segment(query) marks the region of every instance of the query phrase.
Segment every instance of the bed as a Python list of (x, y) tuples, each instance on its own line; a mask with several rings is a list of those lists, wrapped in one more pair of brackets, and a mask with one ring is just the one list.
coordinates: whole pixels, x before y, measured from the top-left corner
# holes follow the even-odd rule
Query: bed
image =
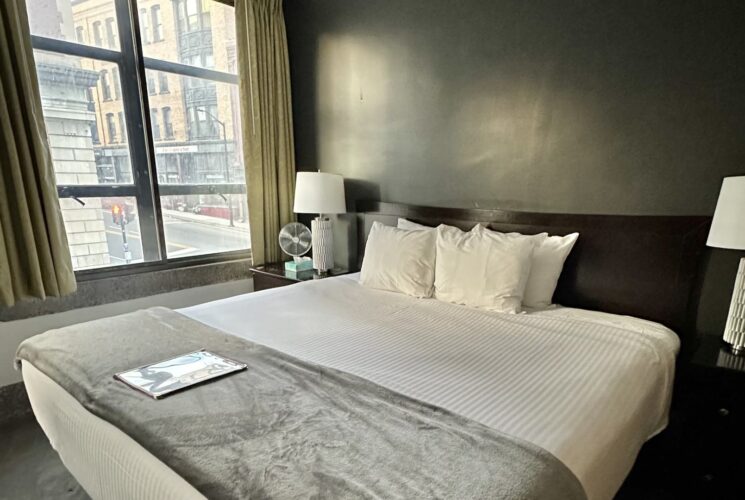
[[(576, 476), (589, 499), (611, 499), (630, 469), (642, 444), (665, 427), (672, 390), (676, 355), (685, 336), (698, 259), (708, 219), (700, 217), (584, 216), (431, 208), (373, 202), (359, 204), (359, 224), (361, 245), (373, 220), (393, 223), (398, 215), (429, 225), (441, 222), (467, 227), (477, 221), (494, 227), (530, 233), (548, 230), (556, 234), (579, 230), (582, 236), (567, 264), (555, 296), (564, 306), (517, 315), (489, 313), (432, 300), (422, 300), (360, 287), (355, 274), (244, 295), (180, 310), (180, 314), (233, 336), (240, 337), (301, 359), (357, 376), (401, 394), (451, 412), (530, 443), (552, 454)], [(24, 359), (23, 376), (36, 417), (65, 464), (93, 498), (204, 498), (200, 491), (126, 433), (91, 412), (40, 369)]]

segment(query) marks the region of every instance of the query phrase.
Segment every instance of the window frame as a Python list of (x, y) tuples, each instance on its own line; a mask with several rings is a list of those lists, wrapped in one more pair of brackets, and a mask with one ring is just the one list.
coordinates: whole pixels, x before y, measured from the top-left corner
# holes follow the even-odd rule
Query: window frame
[[(201, 78), (216, 82), (238, 85), (238, 75), (144, 56), (140, 30), (139, 8), (135, 0), (118, 0), (114, 1), (119, 44), (118, 50), (35, 35), (31, 35), (32, 49), (117, 64), (120, 75), (134, 75), (120, 81), (123, 113), (132, 174), (132, 184), (57, 185), (58, 198), (135, 197), (142, 244), (143, 262), (76, 270), (76, 277), (80, 280), (97, 279), (180, 267), (251, 258), (251, 248), (182, 257), (168, 257), (161, 207), (161, 197), (185, 195), (245, 195), (247, 191), (246, 182), (235, 182), (220, 184), (158, 184), (153, 132), (149, 117), (150, 99), (147, 89), (146, 70), (160, 71), (183, 77)], [(212, 0), (232, 7), (234, 3), (224, 0)], [(109, 133), (106, 125), (104, 132)]]

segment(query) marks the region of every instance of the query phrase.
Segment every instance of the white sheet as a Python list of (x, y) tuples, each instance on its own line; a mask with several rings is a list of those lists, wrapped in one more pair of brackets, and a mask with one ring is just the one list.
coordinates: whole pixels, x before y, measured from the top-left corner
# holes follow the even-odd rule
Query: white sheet
[[(416, 299), (393, 293), (365, 289), (359, 285), (355, 274), (234, 297), (181, 310), (186, 315), (227, 332), (273, 347), (298, 357), (353, 373), (408, 395), (445, 408), (541, 446), (563, 461), (580, 479), (590, 499), (611, 499), (624, 479), (644, 441), (666, 426), (678, 340), (672, 332), (657, 324), (627, 317), (562, 308), (517, 315), (489, 313), (428, 299)], [(147, 451), (122, 444), (128, 436), (120, 432), (118, 443), (121, 455), (151, 455)], [(86, 422), (101, 420), (85, 411)], [(30, 394), (36, 388), (27, 384)]]

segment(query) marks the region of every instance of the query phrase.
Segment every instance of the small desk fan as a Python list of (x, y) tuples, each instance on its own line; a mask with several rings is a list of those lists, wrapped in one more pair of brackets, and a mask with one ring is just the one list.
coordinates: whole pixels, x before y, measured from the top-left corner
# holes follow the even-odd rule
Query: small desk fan
[(301, 223), (297, 222), (291, 222), (283, 227), (279, 234), (279, 245), (283, 252), (293, 257), (293, 260), (285, 262), (285, 270), (296, 272), (312, 269), (312, 259), (301, 257), (310, 250), (312, 245), (312, 234), (308, 227)]

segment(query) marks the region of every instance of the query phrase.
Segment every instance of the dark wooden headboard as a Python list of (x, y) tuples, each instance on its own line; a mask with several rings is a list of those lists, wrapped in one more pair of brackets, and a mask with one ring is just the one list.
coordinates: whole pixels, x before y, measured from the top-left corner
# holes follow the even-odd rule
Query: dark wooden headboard
[(531, 234), (546, 232), (557, 235), (579, 232), (580, 236), (564, 267), (554, 298), (554, 302), (567, 306), (634, 316), (659, 322), (671, 328), (684, 338), (690, 335), (693, 311), (691, 300), (711, 218), (703, 216), (666, 216), (598, 215), (541, 213), (498, 210), (442, 208), (359, 200), (356, 208), (360, 217), (358, 245), (361, 263), (366, 237), (373, 222), (377, 220), (394, 226), (398, 216), (432, 227), (442, 223), (467, 229), (479, 222), (498, 231)]

